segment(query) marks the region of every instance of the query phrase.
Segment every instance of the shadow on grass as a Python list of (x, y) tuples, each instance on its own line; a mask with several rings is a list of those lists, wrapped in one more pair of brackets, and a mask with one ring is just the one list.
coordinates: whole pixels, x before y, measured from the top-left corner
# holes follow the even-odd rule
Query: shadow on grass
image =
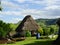
[(52, 42), (54, 41), (35, 41), (34, 43), (26, 44), (24, 45), (52, 45)]

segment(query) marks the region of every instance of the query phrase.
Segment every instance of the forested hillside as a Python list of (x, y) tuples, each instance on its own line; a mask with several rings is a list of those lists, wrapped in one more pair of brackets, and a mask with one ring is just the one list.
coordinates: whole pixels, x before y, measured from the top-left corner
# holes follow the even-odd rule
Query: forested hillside
[(39, 23), (44, 23), (46, 25), (55, 25), (57, 20), (58, 19), (36, 19), (36, 22)]
[(38, 25), (40, 25), (40, 26), (43, 30), (44, 35), (48, 35), (47, 34), (49, 35), (49, 32), (51, 34), (55, 33), (53, 34), (57, 34), (58, 32), (58, 27), (56, 23), (57, 19), (36, 19), (36, 23), (37, 21)]

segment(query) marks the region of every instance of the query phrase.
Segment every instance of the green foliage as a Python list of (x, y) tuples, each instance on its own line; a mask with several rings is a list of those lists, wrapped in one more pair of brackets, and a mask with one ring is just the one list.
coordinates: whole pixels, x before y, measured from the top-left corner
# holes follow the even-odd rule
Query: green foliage
[(3, 29), (4, 28), (0, 27), (0, 36), (2, 36), (4, 32), (3, 33)]
[(13, 31), (14, 30), (17, 28), (18, 24), (14, 24), (10, 23), (10, 27)]
[(43, 30), (43, 35), (49, 35), (50, 32), (50, 28), (49, 27), (45, 27)]
[(50, 34), (50, 28), (48, 26), (45, 31), (45, 34), (48, 35)]
[(52, 35), (52, 33), (56, 34), (58, 31), (59, 27), (56, 25), (50, 25), (50, 31)]
[(40, 27), (39, 26), (38, 32), (42, 35), (43, 35), (43, 29)]
[(38, 19), (35, 21), (39, 24), (37, 25), (41, 25), (39, 26), (42, 27), (43, 31), (43, 35), (46, 35), (57, 34), (58, 30), (58, 26), (56, 24), (57, 19)]
[(24, 36), (28, 37), (31, 37), (31, 32), (28, 30), (26, 30), (26, 35)]
[[(48, 20), (48, 22), (45, 18), (45, 20), (38, 20), (37, 22), (43, 30), (43, 35), (48, 35), (53, 34), (57, 34), (58, 30), (58, 27), (55, 23), (56, 21), (55, 19), (55, 21), (51, 19), (54, 23), (53, 25), (53, 23), (50, 23), (52, 22)], [(49, 25), (50, 24), (52, 25)]]
[(0, 21), (0, 37), (6, 37), (7, 33), (11, 30), (10, 25), (5, 23), (2, 21)]
[(46, 35), (57, 34), (58, 30), (58, 26), (56, 25), (48, 25), (50, 26), (45, 26), (47, 27), (43, 28), (44, 35)]
[[(55, 25), (57, 20), (58, 19), (37, 19), (36, 21), (37, 23), (42, 23), (46, 25)], [(40, 25), (41, 25), (42, 24), (40, 24)]]
[(50, 28), (50, 34), (53, 34), (54, 33), (54, 29), (52, 28)]

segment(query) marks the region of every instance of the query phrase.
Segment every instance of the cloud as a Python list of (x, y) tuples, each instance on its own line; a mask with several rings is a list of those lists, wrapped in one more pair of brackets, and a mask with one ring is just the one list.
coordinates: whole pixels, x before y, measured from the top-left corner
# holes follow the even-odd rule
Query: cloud
[(25, 2), (25, 0), (24, 0), (13, 0), (18, 2), (21, 3)]
[[(17, 22), (23, 18), (27, 15), (31, 15), (34, 19), (43, 18), (59, 18), (60, 16), (60, 0), (12, 0), (14, 1), (10, 0), (2, 0), (2, 4), (3, 10), (4, 11), (0, 12), (1, 17), (0, 15), (1, 18), (3, 14), (3, 17), (7, 16), (12, 16), (12, 18), (9, 18), (12, 20), (10, 22), (14, 23), (15, 22), (16, 23)], [(17, 18), (14, 18), (15, 15)], [(10, 21), (5, 21), (8, 22)], [(37, 7), (37, 5), (38, 5), (38, 6)], [(21, 17), (22, 15), (22, 18)], [(7, 17), (7, 18), (8, 18), (9, 17)], [(21, 18), (18, 18), (19, 17)]]
[(2, 9), (5, 9), (8, 10), (6, 9), (11, 10), (21, 10), (20, 6), (10, 1), (2, 1), (2, 5), (1, 3), (2, 7), (5, 7)]
[(20, 21), (22, 20), (20, 18), (13, 18), (8, 22), (6, 23), (18, 23), (16, 22)]
[(50, 6), (49, 6), (44, 9), (48, 10), (51, 10), (60, 9), (60, 6), (54, 5)]
[(47, 5), (47, 6), (51, 5), (60, 4), (60, 2), (59, 4), (60, 0), (34, 0), (32, 1), (31, 2), (31, 3), (40, 4)]
[(25, 9), (21, 11), (4, 11), (0, 12), (1, 15), (13, 15), (17, 16), (24, 15), (42, 15), (42, 11), (35, 9)]
[(6, 1), (2, 1), (2, 5), (3, 5), (10, 7), (14, 7), (12, 8), (19, 7), (11, 2)]
[(34, 0), (13, 0), (16, 1), (19, 3), (24, 3), (25, 1), (29, 1), (27, 2), (32, 1)]
[(0, 12), (1, 15), (13, 15), (18, 16), (16, 15), (21, 15), (21, 13), (16, 11), (3, 11), (5, 12)]
[[(49, 16), (50, 16), (51, 19), (51, 16), (60, 16), (60, 8), (56, 6), (57, 7), (53, 6), (51, 7), (46, 7), (45, 10), (41, 10), (33, 9), (25, 9), (21, 11), (8, 11), (0, 12), (1, 15), (10, 15), (19, 16), (24, 15), (22, 16), (31, 15), (34, 17), (38, 17), (36, 18), (41, 17), (39, 18), (43, 17), (45, 18)], [(56, 8), (53, 8), (54, 7)]]

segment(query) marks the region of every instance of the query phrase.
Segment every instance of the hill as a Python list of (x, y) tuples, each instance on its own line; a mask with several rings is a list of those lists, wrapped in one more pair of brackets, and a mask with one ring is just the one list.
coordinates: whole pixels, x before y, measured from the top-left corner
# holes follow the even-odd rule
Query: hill
[(44, 23), (46, 25), (55, 25), (57, 20), (58, 19), (36, 19), (36, 21), (39, 25), (39, 23)]

